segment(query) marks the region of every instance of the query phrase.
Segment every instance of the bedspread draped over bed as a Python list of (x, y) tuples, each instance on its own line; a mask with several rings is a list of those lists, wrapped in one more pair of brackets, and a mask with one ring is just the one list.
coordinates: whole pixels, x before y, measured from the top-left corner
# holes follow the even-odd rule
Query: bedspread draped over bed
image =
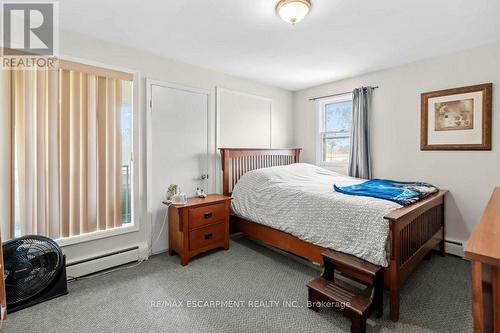
[(248, 220), (286, 232), (308, 242), (324, 247), (354, 255), (370, 262), (386, 267), (388, 266), (387, 253), (387, 244), (389, 233), (389, 222), (383, 218), (388, 212), (401, 206), (393, 202), (369, 197), (350, 196), (333, 191), (333, 184), (344, 186), (358, 184), (366, 180), (344, 176), (310, 164), (299, 163), (288, 165), (255, 170), (247, 173), (239, 180), (233, 191), (232, 209), (234, 214)]

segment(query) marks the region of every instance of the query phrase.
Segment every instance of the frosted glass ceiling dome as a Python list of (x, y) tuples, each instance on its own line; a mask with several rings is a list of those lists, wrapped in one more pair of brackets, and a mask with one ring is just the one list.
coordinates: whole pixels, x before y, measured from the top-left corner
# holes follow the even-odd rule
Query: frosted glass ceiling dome
[(293, 25), (301, 21), (308, 14), (310, 10), (311, 4), (309, 0), (282, 0), (277, 3), (276, 9), (279, 15), (284, 21)]

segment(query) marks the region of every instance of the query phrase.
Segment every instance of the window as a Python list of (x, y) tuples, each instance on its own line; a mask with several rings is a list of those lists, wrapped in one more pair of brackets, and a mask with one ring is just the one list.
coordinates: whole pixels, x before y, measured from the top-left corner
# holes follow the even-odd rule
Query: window
[(133, 221), (131, 217), (132, 211), (131, 207), (132, 193), (132, 149), (133, 143), (132, 138), (132, 95), (131, 97), (132, 87), (124, 87), (121, 114), (121, 137), (122, 161), (121, 165), (122, 169), (121, 185), (122, 215), (122, 220), (123, 224), (129, 224)]
[(330, 99), (326, 99), (319, 102), (319, 134), (317, 158), (320, 165), (347, 166), (349, 159), (351, 140), (352, 114), (352, 94), (347, 94)]
[(133, 74), (65, 61), (60, 61), (60, 70), (12, 70), (11, 87), (12, 95), (11, 108), (13, 123), (13, 173), (14, 215), (10, 228), (12, 236), (16, 237), (28, 234), (44, 235), (54, 239), (61, 239), (133, 225), (132, 212), (133, 142), (132, 138), (133, 110)]

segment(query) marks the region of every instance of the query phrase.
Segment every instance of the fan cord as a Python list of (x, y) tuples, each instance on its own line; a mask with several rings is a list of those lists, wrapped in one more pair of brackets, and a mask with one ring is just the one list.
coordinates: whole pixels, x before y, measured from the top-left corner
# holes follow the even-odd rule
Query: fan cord
[(168, 210), (168, 206), (167, 208), (164, 217), (162, 225), (160, 230), (153, 242), (154, 223), (151, 223), (151, 244), (149, 254), (150, 256), (153, 255), (153, 247), (159, 239), (161, 236), (166, 224), (167, 224)]

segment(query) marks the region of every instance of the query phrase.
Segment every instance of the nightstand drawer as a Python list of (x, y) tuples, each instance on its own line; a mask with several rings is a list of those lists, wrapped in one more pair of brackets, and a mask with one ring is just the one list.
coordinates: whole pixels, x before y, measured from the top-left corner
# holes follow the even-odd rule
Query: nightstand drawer
[(211, 225), (201, 228), (189, 232), (189, 247), (191, 251), (209, 246), (216, 243), (221, 242), (225, 239), (225, 223), (221, 222), (216, 224)]
[(224, 211), (224, 203), (220, 203), (218, 204), (210, 205), (194, 208), (189, 208), (189, 230), (203, 226), (212, 224), (224, 220), (225, 216)]

